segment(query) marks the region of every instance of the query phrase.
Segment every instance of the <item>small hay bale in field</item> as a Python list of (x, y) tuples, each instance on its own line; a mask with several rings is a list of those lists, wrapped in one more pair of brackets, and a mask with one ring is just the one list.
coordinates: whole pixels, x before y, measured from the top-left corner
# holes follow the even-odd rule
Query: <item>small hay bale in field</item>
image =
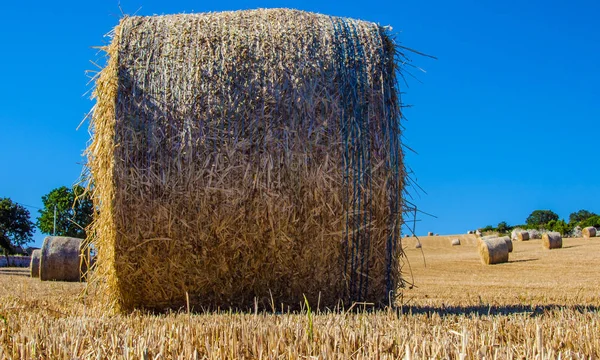
[(547, 233), (542, 234), (542, 246), (546, 249), (555, 249), (562, 248), (562, 238), (560, 233), (556, 232), (551, 232)]
[(525, 231), (519, 231), (521, 232), (517, 232), (517, 240), (520, 241), (525, 241), (529, 240), (529, 232)]
[(95, 205), (99, 212), (90, 232), (99, 257), (89, 282), (98, 285), (97, 295), (118, 310), (179, 308), (183, 306), (253, 309), (255, 299), (270, 299), (258, 305), (270, 308), (272, 302), (296, 307), (305, 300), (330, 307), (357, 301), (386, 305), (393, 302), (400, 275), (399, 259), (405, 173), (400, 135), (402, 113), (396, 78), (406, 59), (387, 29), (375, 23), (284, 9), (262, 9), (244, 11), (123, 18), (113, 32), (108, 63), (97, 78), (94, 96), (97, 102), (91, 118), (92, 142), (87, 150)]
[(422, 248), (422, 243), (419, 241), (418, 240), (415, 246), (416, 249), (418, 249)]
[(83, 257), (82, 252), (82, 239), (69, 237), (49, 236), (45, 238), (41, 251), (41, 255), (39, 265), (39, 272), (41, 281), (81, 281), (82, 275), (86, 270), (81, 267)]
[(461, 245), (460, 239), (456, 238), (452, 240), (451, 241), (451, 245), (454, 246)]
[(541, 239), (542, 237), (542, 232), (536, 229), (529, 229), (531, 230), (527, 230), (529, 237), (530, 241), (532, 239)]
[(404, 237), (406, 238), (410, 237), (409, 234), (405, 234)]
[(434, 233), (432, 232), (428, 232), (427, 236), (434, 236)]
[(507, 244), (505, 240), (501, 238), (495, 238), (493, 239), (483, 240), (479, 242), (478, 247), (481, 259), (482, 262), (487, 265), (494, 264), (503, 263), (508, 261), (509, 253)]
[(33, 278), (39, 278), (40, 276), (40, 267), (41, 249), (37, 249), (32, 251), (31, 257), (30, 270), (30, 276)]
[(476, 233), (472, 230), (470, 230), (466, 233), (469, 234), (473, 234)]
[(597, 231), (595, 227), (589, 226), (591, 227), (586, 227), (582, 229), (582, 234), (583, 238), (587, 238), (596, 237), (597, 233)]

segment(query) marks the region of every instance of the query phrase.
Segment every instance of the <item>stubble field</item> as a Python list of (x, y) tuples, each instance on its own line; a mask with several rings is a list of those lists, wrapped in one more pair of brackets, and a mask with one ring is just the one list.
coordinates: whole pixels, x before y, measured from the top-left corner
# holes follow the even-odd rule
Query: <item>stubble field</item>
[(551, 251), (542, 249), (540, 240), (516, 242), (508, 263), (485, 267), (479, 260), (474, 236), (461, 236), (461, 246), (450, 247), (451, 237), (421, 237), (422, 249), (415, 249), (416, 238), (402, 239), (410, 266), (404, 266), (405, 278), (416, 286), (404, 289), (400, 307), (394, 311), (370, 311), (368, 306), (357, 311), (331, 313), (316, 309), (295, 314), (247, 313), (176, 313), (155, 315), (138, 312), (127, 315), (109, 315), (97, 307), (88, 306), (81, 294), (85, 284), (43, 282), (28, 277), (28, 272), (17, 269), (0, 269), (0, 358), (5, 359), (356, 359), (428, 359), (432, 358), (541, 359), (584, 359), (600, 357), (600, 239), (564, 239), (563, 248)]

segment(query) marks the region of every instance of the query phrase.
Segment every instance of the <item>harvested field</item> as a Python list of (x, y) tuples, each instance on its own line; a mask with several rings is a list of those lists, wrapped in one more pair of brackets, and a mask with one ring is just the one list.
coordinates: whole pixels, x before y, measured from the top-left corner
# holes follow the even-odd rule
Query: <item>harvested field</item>
[(3, 269), (0, 275), (0, 314), (5, 320), (0, 323), (0, 359), (29, 359), (33, 358), (70, 359), (124, 358), (139, 359), (258, 359), (262, 358), (369, 359), (397, 359), (405, 357), (408, 350), (412, 359), (437, 358), (496, 358), (500, 359), (517, 358), (550, 358), (577, 359), (600, 356), (600, 299), (597, 295), (597, 269), (594, 265), (600, 244), (581, 239), (564, 239), (563, 248), (552, 251), (543, 250), (539, 240), (516, 242), (508, 263), (488, 267), (480, 263), (476, 242), (461, 238), (462, 246), (453, 246), (442, 235), (431, 241), (424, 237), (422, 251), (414, 248), (413, 238), (402, 239), (417, 287), (404, 290), (404, 306), (397, 312), (319, 313), (314, 303), (310, 316), (306, 311), (294, 314), (256, 314), (214, 313), (188, 314), (184, 312), (156, 315), (135, 312), (131, 314), (109, 316), (99, 308), (86, 308), (80, 295), (86, 285), (79, 283), (44, 282), (26, 277), (28, 269)]

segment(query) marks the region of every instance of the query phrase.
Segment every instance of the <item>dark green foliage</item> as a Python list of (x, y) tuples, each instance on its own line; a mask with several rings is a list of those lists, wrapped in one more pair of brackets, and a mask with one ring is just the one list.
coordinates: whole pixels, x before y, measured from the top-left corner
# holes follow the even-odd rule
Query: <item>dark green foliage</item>
[(552, 220), (548, 222), (545, 226), (546, 229), (552, 231), (558, 232), (562, 235), (565, 235), (569, 233), (573, 230), (574, 226), (573, 224), (567, 223), (563, 220), (562, 219), (560, 220)]
[(571, 213), (569, 216), (569, 223), (572, 224), (576, 224), (584, 221), (590, 218), (598, 215), (594, 213), (583, 209), (576, 212)]
[(534, 210), (529, 216), (526, 220), (527, 226), (542, 227), (552, 220), (558, 220), (559, 216), (551, 210)]
[(593, 216), (592, 216), (579, 223), (579, 226), (583, 228), (585, 227), (592, 226), (598, 228), (600, 228), (600, 217), (599, 215), (595, 215)]
[(70, 189), (64, 186), (55, 189), (41, 198), (45, 208), (39, 211), (40, 215), (37, 220), (37, 225), (43, 234), (53, 234), (54, 218), (54, 210), (56, 205), (56, 236), (67, 236), (81, 238), (86, 238), (85, 228), (89, 225), (93, 217), (93, 205), (91, 200), (83, 187), (77, 185)]
[(14, 202), (8, 198), (0, 198), (0, 248), (2, 248), (6, 254), (12, 253), (15, 246), (22, 246), (27, 243), (32, 241), (34, 225), (30, 220), (30, 213), (26, 208)]
[(512, 227), (508, 225), (506, 221), (501, 221), (497, 226), (496, 230), (500, 233), (507, 233), (511, 231), (512, 229)]

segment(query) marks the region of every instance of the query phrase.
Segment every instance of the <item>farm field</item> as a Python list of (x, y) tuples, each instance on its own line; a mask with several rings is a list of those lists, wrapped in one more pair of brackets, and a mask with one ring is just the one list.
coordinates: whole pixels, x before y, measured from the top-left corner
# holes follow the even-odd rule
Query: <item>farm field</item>
[(422, 249), (415, 249), (416, 238), (404, 238), (403, 242), (410, 265), (404, 267), (405, 279), (414, 281), (416, 286), (405, 290), (399, 311), (324, 313), (314, 309), (297, 314), (178, 313), (154, 315), (137, 312), (127, 315), (107, 315), (94, 306), (86, 306), (82, 293), (85, 284), (43, 282), (28, 277), (28, 271), (21, 269), (0, 269), (0, 358), (5, 359), (311, 359), (415, 359), (462, 358), (511, 359), (598, 358), (600, 354), (600, 286), (598, 282), (600, 239), (563, 239), (563, 250), (542, 250), (540, 239), (515, 243), (508, 263), (486, 266), (480, 263), (474, 237), (461, 236), (461, 246), (449, 246), (452, 237), (421, 237)]

